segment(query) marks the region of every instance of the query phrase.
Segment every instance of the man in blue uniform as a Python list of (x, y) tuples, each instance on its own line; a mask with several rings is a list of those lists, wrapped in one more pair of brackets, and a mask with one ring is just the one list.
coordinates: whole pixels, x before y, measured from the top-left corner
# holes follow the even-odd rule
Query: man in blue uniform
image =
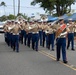
[(40, 45), (41, 47), (42, 45), (42, 37), (43, 33), (42, 35), (42, 30), (40, 30), (39, 33)]
[(8, 46), (11, 46), (11, 36), (10, 29), (9, 29), (11, 26), (11, 21), (9, 21), (8, 24), (7, 36), (8, 42)]
[(48, 34), (47, 36), (45, 32), (46, 28), (44, 28), (47, 24), (47, 22), (45, 20), (43, 23), (43, 28), (42, 35), (43, 33), (42, 40), (42, 45), (44, 48), (45, 44), (45, 40), (46, 42), (46, 46), (47, 48), (47, 43), (48, 39), (47, 41), (48, 37)]
[(19, 52), (19, 32), (21, 29), (20, 24), (19, 26), (18, 22), (15, 22), (15, 24), (12, 28), (13, 34), (13, 51), (17, 50), (15, 51), (18, 52)]
[(32, 33), (30, 32), (28, 33), (27, 42), (27, 46), (30, 47), (31, 40), (32, 36)]
[(33, 28), (32, 31), (32, 48), (34, 51), (34, 48), (37, 52), (38, 51), (38, 47), (39, 37), (39, 28), (38, 24), (33, 24), (32, 27)]
[[(67, 63), (66, 50), (66, 35), (69, 30), (69, 28), (68, 30), (65, 23), (65, 27), (62, 32), (57, 38), (56, 41), (56, 47), (57, 45), (56, 49), (57, 59), (58, 62), (60, 59), (60, 54), (62, 48), (62, 53), (63, 63), (67, 64), (65, 63)], [(64, 28), (63, 24), (64, 26), (64, 19), (60, 19), (60, 27), (63, 26)]]
[(48, 38), (49, 36), (49, 42), (48, 40), (49, 44), (49, 47), (48, 48), (50, 49), (50, 43), (52, 47), (51, 46), (52, 49), (51, 50), (54, 51), (54, 33), (49, 33)]
[(71, 50), (74, 51), (75, 50), (74, 47), (74, 29), (73, 31), (74, 26), (72, 25), (74, 25), (71, 18), (70, 20), (69, 18), (69, 22), (68, 27), (70, 28), (70, 32), (68, 34), (68, 39), (67, 50), (69, 47), (71, 42)]

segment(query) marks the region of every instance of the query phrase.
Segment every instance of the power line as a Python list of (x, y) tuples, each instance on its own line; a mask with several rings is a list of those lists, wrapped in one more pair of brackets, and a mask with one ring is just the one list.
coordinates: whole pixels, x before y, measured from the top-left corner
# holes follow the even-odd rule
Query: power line
[[(26, 8), (37, 9), (42, 9), (42, 7), (34, 7), (36, 6), (32, 7), (28, 6), (30, 7), (26, 6), (22, 6), (20, 5), (21, 8)], [(9, 6), (13, 7), (13, 5), (7, 5), (5, 6)], [(18, 5), (15, 5), (15, 7), (18, 7)], [(70, 1), (69, 0), (69, 2), (70, 2)], [(75, 3), (76, 3), (76, 2), (75, 1)], [(32, 4), (32, 6), (33, 6), (33, 5)]]
[[(29, 8), (34, 9), (44, 9), (40, 7), (32, 7), (24, 6), (20, 6), (20, 8), (27, 8), (31, 9)], [(6, 5), (6, 7), (9, 7), (7, 8), (11, 7), (13, 10), (13, 5)], [(17, 7), (19, 6), (15, 5), (16, 8), (19, 8)], [(76, 10), (75, 8), (74, 10)]]
[[(30, 8), (37, 9), (41, 9), (41, 7), (33, 7), (23, 6), (19, 6), (22, 8)], [(5, 6), (9, 6), (13, 7), (13, 5), (7, 5)], [(14, 7), (19, 7), (17, 5)]]

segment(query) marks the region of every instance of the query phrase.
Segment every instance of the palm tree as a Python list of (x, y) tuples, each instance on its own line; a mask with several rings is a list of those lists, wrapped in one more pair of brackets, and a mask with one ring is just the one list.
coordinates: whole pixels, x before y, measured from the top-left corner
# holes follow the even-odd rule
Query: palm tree
[(15, 0), (13, 0), (13, 5), (14, 17), (15, 15)]
[(1, 2), (0, 6), (3, 6), (4, 8), (4, 16), (5, 14), (5, 6), (6, 6), (5, 2)]
[(20, 0), (18, 0), (18, 15), (20, 12)]

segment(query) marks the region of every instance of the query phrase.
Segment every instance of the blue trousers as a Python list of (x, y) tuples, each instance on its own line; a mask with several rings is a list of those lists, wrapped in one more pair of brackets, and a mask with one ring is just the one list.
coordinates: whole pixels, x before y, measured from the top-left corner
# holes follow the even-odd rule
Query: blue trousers
[(11, 43), (11, 35), (8, 31), (7, 34), (7, 43), (9, 47)]
[(66, 38), (57, 38), (56, 40), (57, 44), (56, 51), (57, 55), (57, 59), (60, 59), (61, 48), (62, 50), (62, 55), (63, 61), (66, 61), (67, 60), (66, 55)]
[(27, 41), (28, 35), (26, 32), (27, 31), (24, 31), (24, 44), (25, 46)]
[(23, 45), (23, 40), (25, 32), (24, 30), (21, 30), (21, 42)]
[(74, 49), (74, 33), (68, 33), (68, 42), (67, 47), (69, 47), (70, 46), (70, 42), (71, 42), (71, 49)]
[(15, 50), (16, 48), (16, 52), (19, 52), (19, 35), (13, 35), (13, 49)]
[(5, 42), (7, 43), (7, 32), (4, 33)]
[(46, 48), (50, 47), (49, 46), (49, 36), (50, 35), (46, 34)]
[(27, 44), (28, 47), (30, 47), (31, 37), (32, 39), (32, 33), (28, 33)]
[(50, 45), (51, 43), (51, 47), (52, 51), (54, 48), (54, 32), (53, 34), (49, 34), (48, 38), (49, 48), (50, 50)]
[(34, 50), (35, 48), (37, 52), (38, 51), (38, 47), (39, 35), (38, 33), (34, 33), (36, 34), (32, 34), (32, 47)]
[(39, 31), (39, 36), (40, 42), (40, 46), (42, 46), (42, 38), (43, 32), (41, 31)]
[(42, 44), (43, 42), (43, 48), (45, 44), (46, 35), (44, 31), (43, 34), (43, 40)]
[(10, 39), (11, 49), (13, 46), (13, 36), (11, 32), (10, 34)]

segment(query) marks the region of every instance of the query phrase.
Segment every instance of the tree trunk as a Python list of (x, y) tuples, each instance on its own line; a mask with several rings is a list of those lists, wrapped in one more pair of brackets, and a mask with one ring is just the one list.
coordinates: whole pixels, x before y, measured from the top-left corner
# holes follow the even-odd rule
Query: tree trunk
[(60, 12), (61, 14), (60, 7), (57, 3), (56, 9), (58, 17), (59, 16), (61, 15)]
[(59, 0), (57, 0), (56, 7), (57, 16), (58, 16), (62, 15), (59, 13), (61, 13), (60, 8)]

